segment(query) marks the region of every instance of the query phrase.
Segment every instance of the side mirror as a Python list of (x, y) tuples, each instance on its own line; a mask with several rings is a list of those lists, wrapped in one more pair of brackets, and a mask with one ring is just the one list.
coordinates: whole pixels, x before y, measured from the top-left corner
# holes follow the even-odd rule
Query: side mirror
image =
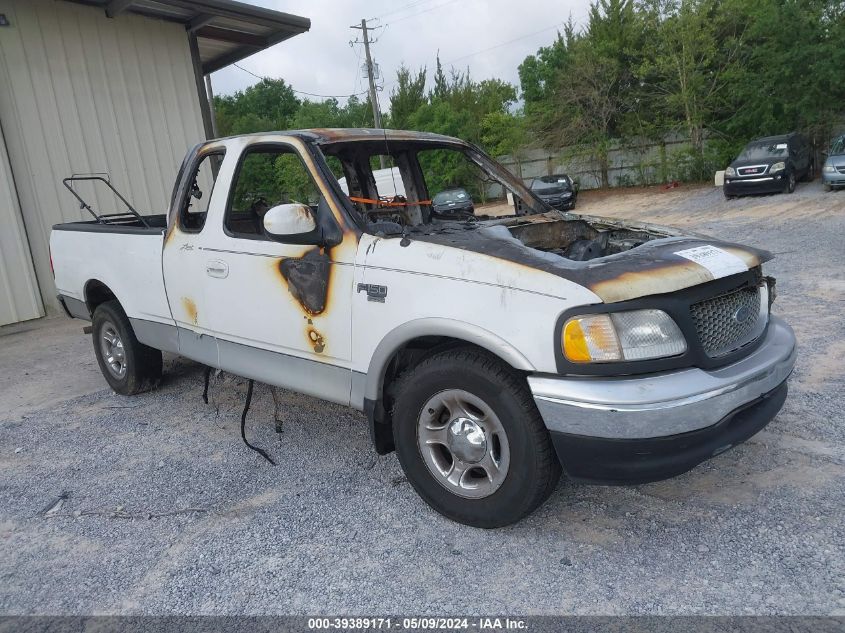
[(322, 236), (311, 208), (302, 204), (295, 203), (279, 205), (271, 208), (264, 214), (263, 222), (264, 231), (269, 238), (279, 242), (293, 244), (322, 244)]

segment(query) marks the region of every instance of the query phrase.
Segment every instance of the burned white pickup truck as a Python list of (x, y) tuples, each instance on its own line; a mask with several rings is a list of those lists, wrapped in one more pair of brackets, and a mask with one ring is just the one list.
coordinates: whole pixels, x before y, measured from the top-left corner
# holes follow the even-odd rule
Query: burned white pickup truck
[[(395, 451), (410, 482), (427, 504), (456, 521), (487, 528), (513, 523), (539, 506), (554, 489), (562, 471), (575, 481), (623, 484), (652, 481), (677, 475), (749, 438), (771, 420), (782, 406), (796, 355), (791, 327), (770, 313), (776, 287), (760, 268), (770, 253), (666, 228), (557, 212), (475, 146), (453, 138), (416, 132), (318, 129), (242, 136), (201, 143), (183, 160), (167, 214), (142, 215), (132, 210), (100, 215), (79, 197), (97, 219), (54, 226), (50, 244), (60, 299), (70, 316), (93, 321), (93, 348), (106, 381), (120, 394), (133, 394), (157, 384), (162, 374), (162, 351), (173, 352), (215, 368), (353, 407), (365, 413), (376, 452)], [(461, 187), (474, 202), (455, 211), (433, 211), (431, 201), (440, 190)], [(392, 187), (379, 192), (372, 167), (381, 156), (391, 167)], [(82, 186), (76, 178), (66, 183), (78, 195)]]

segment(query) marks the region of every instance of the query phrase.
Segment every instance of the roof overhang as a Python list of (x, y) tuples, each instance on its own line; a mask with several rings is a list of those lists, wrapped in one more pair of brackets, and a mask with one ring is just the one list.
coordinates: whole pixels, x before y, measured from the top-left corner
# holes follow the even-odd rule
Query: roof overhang
[(211, 73), (251, 55), (310, 29), (310, 19), (231, 0), (65, 0), (72, 2), (102, 8), (109, 17), (116, 18), (123, 14), (134, 14), (184, 25), (187, 33), (196, 38), (200, 61), (203, 74)]

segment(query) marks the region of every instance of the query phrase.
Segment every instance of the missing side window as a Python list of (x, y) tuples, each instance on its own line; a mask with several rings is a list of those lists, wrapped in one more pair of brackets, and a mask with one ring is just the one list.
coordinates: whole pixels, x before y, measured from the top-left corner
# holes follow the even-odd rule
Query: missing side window
[(201, 231), (205, 224), (214, 187), (224, 156), (224, 151), (206, 154), (200, 161), (193, 172), (189, 189), (185, 196), (179, 215), (179, 224), (182, 231), (197, 233)]

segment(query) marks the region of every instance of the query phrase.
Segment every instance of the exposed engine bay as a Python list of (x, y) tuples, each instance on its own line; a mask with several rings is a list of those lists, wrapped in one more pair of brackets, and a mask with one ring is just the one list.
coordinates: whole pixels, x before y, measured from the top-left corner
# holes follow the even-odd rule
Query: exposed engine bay
[(525, 218), (526, 222), (507, 227), (511, 235), (527, 247), (576, 261), (585, 261), (620, 253), (637, 247), (653, 239), (673, 235), (670, 229), (659, 232), (653, 229), (627, 227), (621, 223), (606, 223), (598, 218), (588, 218), (554, 211), (538, 216), (529, 216)]

